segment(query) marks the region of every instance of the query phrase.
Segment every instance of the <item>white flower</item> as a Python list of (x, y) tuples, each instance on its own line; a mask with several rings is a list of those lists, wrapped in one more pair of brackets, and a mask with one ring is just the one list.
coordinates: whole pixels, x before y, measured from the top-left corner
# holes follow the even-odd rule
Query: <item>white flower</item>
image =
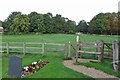
[(25, 71), (28, 71), (28, 67), (29, 69), (28, 65), (27, 67), (24, 67)]
[(34, 62), (34, 64), (37, 64), (37, 62)]
[(34, 63), (35, 62), (32, 62), (32, 66)]

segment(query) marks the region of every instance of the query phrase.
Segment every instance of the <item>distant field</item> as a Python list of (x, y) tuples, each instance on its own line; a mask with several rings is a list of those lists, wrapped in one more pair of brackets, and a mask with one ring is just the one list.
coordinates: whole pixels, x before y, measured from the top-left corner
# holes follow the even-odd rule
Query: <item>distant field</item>
[[(76, 36), (78, 35), (74, 34), (70, 35), (72, 34), (40, 34), (38, 35), (3, 35), (2, 37), (2, 41), (5, 42), (41, 42), (56, 43), (64, 43), (62, 44), (67, 43), (70, 41), (72, 43), (76, 43)], [(105, 36), (91, 35), (80, 35), (80, 37), (81, 41), (86, 42), (96, 42), (98, 40), (104, 40), (106, 42), (110, 42), (111, 44), (114, 40), (118, 40), (118, 37), (110, 36)], [(119, 37), (120, 39), (120, 36)]]
[[(64, 78), (90, 78), (90, 77), (74, 71), (63, 66), (65, 65), (62, 64), (63, 60), (63, 56), (64, 52), (63, 51), (59, 51), (59, 52), (54, 51), (52, 52), (48, 52), (51, 54), (47, 54), (43, 57), (40, 55), (33, 55), (27, 54), (27, 55), (23, 57), (23, 63), (22, 67), (23, 67), (29, 64), (34, 61), (39, 60), (37, 59), (48, 60), (50, 63), (43, 68), (41, 70), (36, 73), (32, 75), (27, 76), (25, 77), (34, 78), (61, 78), (59, 77)], [(3, 35), (2, 37), (2, 41), (5, 42), (38, 42), (53, 43), (57, 43), (61, 44), (68, 43), (70, 41), (72, 43), (76, 43), (76, 36), (78, 35), (74, 34), (41, 34), (37, 35)], [(118, 37), (110, 36), (106, 36), (90, 35), (80, 35), (80, 38), (82, 42), (95, 42), (99, 40), (105, 40), (103, 41), (111, 43), (115, 40), (118, 40)], [(8, 57), (12, 55), (5, 55), (1, 58), (3, 58), (3, 66), (2, 64), (3, 68), (3, 72), (2, 76), (5, 77), (7, 77), (8, 67)], [(103, 68), (107, 66), (105, 66), (105, 65), (101, 67)], [(111, 70), (113, 69), (108, 69)]]

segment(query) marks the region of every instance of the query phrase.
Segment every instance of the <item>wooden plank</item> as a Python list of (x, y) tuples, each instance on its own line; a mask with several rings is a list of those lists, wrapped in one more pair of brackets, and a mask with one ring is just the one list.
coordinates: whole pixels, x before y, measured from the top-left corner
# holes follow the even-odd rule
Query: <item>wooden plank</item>
[(5, 51), (1, 50), (0, 49), (0, 53), (3, 53)]
[(52, 45), (61, 46), (65, 46), (65, 44), (61, 44), (49, 43), (44, 43), (47, 45)]
[(99, 46), (95, 44), (93, 45), (81, 44), (78, 45), (82, 48), (99, 48), (103, 46)]
[(23, 42), (9, 42), (9, 44), (23, 44)]
[(33, 49), (41, 49), (43, 48), (35, 47), (26, 47), (26, 49), (30, 49), (28, 48)]
[(26, 53), (38, 54), (42, 54), (42, 52), (30, 52), (26, 51)]
[(36, 42), (26, 42), (26, 44), (42, 44), (44, 43)]
[(90, 60), (90, 62), (101, 62), (98, 60)]
[(9, 46), (9, 48), (24, 48), (22, 47), (21, 47)]
[(46, 50), (52, 50), (59, 51), (63, 51), (65, 49), (63, 48), (46, 48)]
[(91, 54), (95, 54), (100, 55), (102, 53), (100, 52), (95, 52), (83, 51), (76, 51), (80, 53)]
[(0, 48), (7, 48), (7, 46), (0, 46)]
[(22, 51), (14, 50), (9, 50), (9, 52), (18, 52), (22, 53)]

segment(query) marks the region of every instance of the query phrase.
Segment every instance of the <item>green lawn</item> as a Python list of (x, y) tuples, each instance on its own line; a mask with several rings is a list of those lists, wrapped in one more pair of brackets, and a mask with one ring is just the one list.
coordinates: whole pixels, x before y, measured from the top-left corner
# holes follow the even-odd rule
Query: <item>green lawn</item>
[[(3, 35), (2, 37), (2, 41), (5, 42), (25, 42), (23, 41), (28, 42), (40, 42), (55, 43), (63, 43), (61, 44), (68, 43), (70, 41), (72, 43), (76, 43), (76, 36), (78, 35), (72, 34), (74, 35), (68, 34), (41, 34), (39, 35)], [(110, 42), (110, 43), (114, 41), (114, 40), (118, 40), (118, 37), (108, 36), (104, 36), (90, 35), (81, 35), (80, 37), (81, 41), (86, 42), (96, 42), (98, 40), (104, 40), (106, 42)]]
[[(31, 64), (31, 63), (40, 59), (44, 61), (45, 60), (46, 62), (46, 60), (50, 62), (45, 66), (39, 70), (39, 71), (34, 74), (26, 76), (24, 77), (27, 78), (91, 78), (87, 76), (72, 70), (67, 68), (62, 64), (63, 60), (63, 55), (62, 57), (60, 52), (59, 54), (57, 53), (50, 53), (48, 54), (47, 54), (43, 56), (36, 54), (37, 55), (32, 54), (28, 54), (23, 57), (22, 67), (29, 65), (27, 64)], [(8, 67), (8, 56), (3, 56), (3, 66), (2, 64), (3, 68), (3, 77), (7, 77)]]
[[(34, 78), (91, 78), (87, 76), (80, 73), (79, 73), (67, 68), (62, 64), (63, 60), (63, 56), (64, 52), (60, 51), (59, 52), (55, 51), (48, 51), (46, 55), (43, 57), (40, 55), (34, 54), (36, 55), (28, 54), (23, 57), (23, 63), (22, 67), (23, 67), (29, 64), (34, 61), (41, 59), (43, 60), (47, 60), (51, 63), (48, 64), (37, 72), (37, 73), (27, 76), (25, 77)], [(69, 42), (70, 41), (72, 43), (76, 43), (76, 36), (78, 35), (72, 34), (73, 35), (69, 34), (46, 34), (34, 35), (30, 34), (32, 35), (3, 35), (2, 37), (2, 41), (5, 42), (38, 42), (53, 43), (57, 43), (64, 44)], [(89, 35), (81, 35), (80, 37), (81, 41), (86, 42), (96, 42), (98, 40), (105, 40), (103, 41), (111, 43), (115, 40), (118, 40), (118, 37), (109, 36), (105, 36)], [(112, 73), (112, 69), (111, 66), (106, 65), (106, 59), (104, 63), (104, 60), (101, 64), (95, 63), (96, 64), (92, 63), (88, 63), (87, 65), (91, 67), (93, 66), (94, 67), (95, 65), (96, 69), (98, 69), (103, 70), (107, 68), (108, 66), (108, 70), (104, 71), (107, 73)], [(3, 69), (2, 67), (3, 72), (2, 76), (5, 77), (7, 77), (8, 67), (8, 59), (9, 55), (5, 55), (1, 58), (3, 58)], [(111, 62), (107, 61), (108, 64), (111, 64), (109, 63)], [(119, 76), (116, 74), (115, 72), (115, 76)], [(96, 66), (97, 65), (99, 66)]]

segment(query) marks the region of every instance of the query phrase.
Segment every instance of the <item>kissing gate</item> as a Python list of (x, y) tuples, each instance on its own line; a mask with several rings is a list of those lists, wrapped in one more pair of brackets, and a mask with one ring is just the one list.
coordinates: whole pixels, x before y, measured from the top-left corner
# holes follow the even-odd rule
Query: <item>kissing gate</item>
[[(111, 44), (112, 43), (105, 43), (104, 41), (90, 42), (85, 43), (87, 42), (81, 42), (79, 37), (78, 35), (76, 39), (77, 43), (78, 44), (71, 44), (69, 41), (69, 43), (65, 45), (65, 58), (71, 58), (76, 60), (76, 62), (78, 62), (78, 58), (82, 58), (82, 54), (86, 54), (93, 55), (96, 57), (97, 55), (97, 60), (91, 60), (89, 61), (101, 62), (101, 60), (106, 58), (106, 52), (109, 59), (111, 58), (113, 61), (112, 60), (113, 69), (116, 71), (120, 71), (120, 41), (115, 41)], [(111, 55), (111, 57), (108, 56)]]

